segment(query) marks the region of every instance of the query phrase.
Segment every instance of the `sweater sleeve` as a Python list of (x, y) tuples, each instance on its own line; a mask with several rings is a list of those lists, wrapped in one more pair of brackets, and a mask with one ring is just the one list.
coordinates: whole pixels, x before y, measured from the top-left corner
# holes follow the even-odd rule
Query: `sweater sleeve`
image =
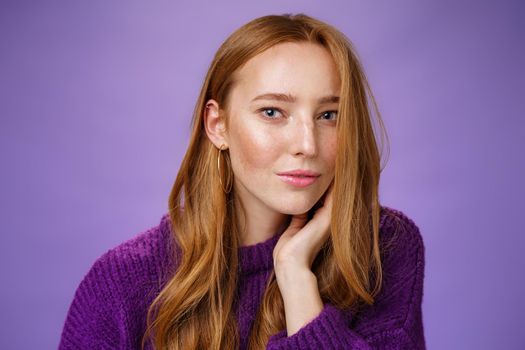
[(325, 303), (322, 311), (318, 316), (306, 324), (295, 333), (288, 337), (286, 329), (271, 336), (267, 345), (267, 350), (318, 349), (342, 349), (365, 350), (380, 349), (385, 350), (404, 349), (422, 350), (426, 349), (423, 330), (421, 305), (423, 292), (424, 262), (424, 247), (422, 238), (417, 226), (401, 212), (388, 208), (388, 214), (383, 227), (383, 246), (385, 241), (389, 241), (382, 254), (383, 272), (383, 285), (373, 304), (355, 315), (347, 310), (340, 310), (330, 303)]
[(111, 272), (111, 257), (107, 252), (94, 263), (77, 288), (69, 308), (60, 339), (59, 350), (76, 349), (123, 349), (120, 339), (124, 336), (123, 332), (124, 316), (119, 288), (115, 282), (115, 277)]

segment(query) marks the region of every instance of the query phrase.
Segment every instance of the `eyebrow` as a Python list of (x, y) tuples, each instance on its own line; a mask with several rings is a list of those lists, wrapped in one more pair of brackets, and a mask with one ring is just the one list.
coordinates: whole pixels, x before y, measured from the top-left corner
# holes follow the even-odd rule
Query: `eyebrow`
[[(273, 100), (292, 103), (297, 101), (297, 98), (293, 95), (281, 93), (265, 93), (254, 98), (252, 101), (263, 100)], [(326, 96), (318, 99), (318, 104), (336, 103), (340, 102), (339, 101), (339, 96), (329, 95), (331, 96)]]

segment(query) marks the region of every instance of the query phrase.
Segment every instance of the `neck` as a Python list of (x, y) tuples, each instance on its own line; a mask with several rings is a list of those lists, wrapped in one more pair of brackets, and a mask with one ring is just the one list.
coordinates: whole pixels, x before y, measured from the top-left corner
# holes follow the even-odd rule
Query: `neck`
[(241, 246), (249, 246), (266, 241), (272, 237), (281, 233), (288, 227), (291, 217), (288, 215), (273, 211), (267, 207), (262, 205), (256, 206), (253, 205), (249, 206), (244, 205), (235, 200), (236, 204), (235, 209), (237, 213), (238, 226), (240, 229), (240, 242)]

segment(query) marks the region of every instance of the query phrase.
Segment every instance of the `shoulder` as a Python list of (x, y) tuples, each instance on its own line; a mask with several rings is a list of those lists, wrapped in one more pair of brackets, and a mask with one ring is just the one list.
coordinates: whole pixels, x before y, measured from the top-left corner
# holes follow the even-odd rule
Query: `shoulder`
[(393, 285), (399, 286), (398, 282), (403, 279), (406, 283), (410, 278), (413, 284), (410, 288), (422, 288), (422, 280), (424, 271), (425, 259), (425, 247), (422, 235), (419, 228), (413, 220), (404, 212), (383, 205), (381, 209), (380, 230), (380, 248), (383, 272), (384, 290), (388, 290)]
[(420, 258), (424, 257), (424, 241), (420, 230), (417, 224), (406, 214), (400, 210), (385, 206), (381, 206), (380, 223), (380, 245), (385, 258), (392, 258), (396, 255), (404, 255), (409, 254), (419, 256)]
[(59, 349), (80, 348), (109, 348), (120, 343), (125, 349), (143, 325), (145, 321), (146, 310), (151, 302), (161, 289), (172, 263), (171, 226), (169, 222), (169, 217), (166, 213), (161, 219), (160, 223), (141, 232), (104, 253), (94, 262), (77, 287), (64, 324), (60, 345)]
[(356, 315), (355, 326), (364, 335), (370, 336), (379, 332), (387, 332), (393, 329), (401, 329), (411, 334), (422, 335), (422, 315), (421, 308), (423, 293), (423, 284), (425, 264), (425, 248), (422, 235), (418, 226), (407, 214), (399, 210), (388, 207), (382, 205), (380, 221), (380, 247), (382, 270), (382, 282), (381, 289), (375, 298), (374, 304), (369, 306), (358, 315)]
[(125, 294), (144, 285), (160, 284), (171, 266), (173, 262), (173, 252), (171, 240), (171, 227), (168, 214), (162, 215), (159, 223), (137, 234), (129, 239), (110, 249), (103, 253), (93, 264), (86, 277), (94, 277), (111, 280), (112, 288), (121, 289)]
[(118, 293), (123, 296), (128, 296), (132, 293), (140, 293), (141, 289), (154, 286), (160, 286), (173, 264), (173, 246), (171, 242), (171, 227), (168, 214), (163, 214), (159, 223), (143, 231), (114, 247), (109, 249), (96, 259), (80, 283), (79, 290), (86, 285), (100, 293), (110, 292), (114, 294)]

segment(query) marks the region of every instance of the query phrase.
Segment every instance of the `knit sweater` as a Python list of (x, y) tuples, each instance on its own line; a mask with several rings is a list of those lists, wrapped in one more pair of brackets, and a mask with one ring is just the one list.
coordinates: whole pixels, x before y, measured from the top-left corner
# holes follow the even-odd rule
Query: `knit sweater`
[[(322, 312), (289, 337), (285, 328), (270, 337), (266, 349), (352, 349), (356, 350), (373, 349), (426, 349), (422, 318), (422, 305), (425, 249), (420, 231), (413, 221), (400, 211), (382, 205), (380, 220), (380, 241), (383, 275), (383, 285), (373, 304), (366, 306), (356, 313), (346, 310), (340, 310), (330, 303), (324, 303)], [(72, 349), (140, 349), (140, 342), (146, 326), (147, 309), (166, 281), (170, 271), (176, 266), (173, 247), (170, 218), (167, 213), (162, 216), (159, 224), (145, 231), (109, 250), (96, 260), (80, 283), (71, 302), (61, 335), (59, 350)], [(263, 295), (266, 282), (273, 268), (273, 249), (281, 235), (277, 234), (263, 242), (239, 247), (239, 272), (238, 301), (235, 306), (240, 337), (240, 349), (247, 349), (248, 336)], [(147, 343), (146, 349), (152, 349), (151, 343)]]

